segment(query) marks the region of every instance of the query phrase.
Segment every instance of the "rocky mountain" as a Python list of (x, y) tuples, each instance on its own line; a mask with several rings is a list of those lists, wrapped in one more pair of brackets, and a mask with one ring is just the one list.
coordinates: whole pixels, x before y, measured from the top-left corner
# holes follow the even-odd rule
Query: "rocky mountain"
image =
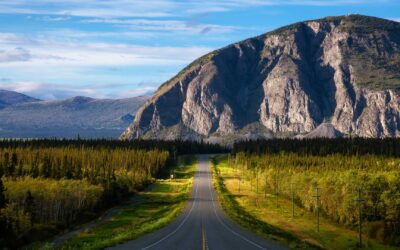
[(33, 98), (23, 94), (12, 91), (9, 91), (0, 89), (0, 109), (13, 105), (18, 104), (25, 103), (41, 101), (39, 99)]
[(315, 136), (331, 136), (400, 137), (400, 107), (399, 103), (400, 75), (400, 23), (378, 18), (359, 15), (346, 15), (296, 23), (253, 38), (230, 45), (199, 58), (159, 88), (155, 94), (138, 111), (134, 121), (122, 135), (121, 139), (150, 138), (172, 139), (176, 138), (189, 139), (224, 140), (286, 136)]
[[(143, 96), (124, 99), (96, 99), (85, 97), (75, 97), (68, 99), (59, 101), (38, 101), (36, 98), (34, 102), (19, 103), (8, 106), (0, 110), (0, 137), (4, 138), (42, 138), (46, 137), (71, 138), (76, 138), (78, 135), (83, 138), (117, 138), (133, 120), (135, 112), (145, 101), (148, 97)], [(16, 97), (18, 93), (13, 92)]]

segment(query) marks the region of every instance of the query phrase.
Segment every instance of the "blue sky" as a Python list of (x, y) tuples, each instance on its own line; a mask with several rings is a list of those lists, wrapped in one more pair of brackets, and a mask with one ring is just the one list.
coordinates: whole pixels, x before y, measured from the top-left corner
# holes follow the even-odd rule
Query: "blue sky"
[(0, 89), (14, 90), (43, 99), (61, 99), (79, 95), (101, 98), (123, 98), (151, 93), (162, 83), (174, 75), (187, 64), (201, 55), (234, 42), (270, 31), (281, 26), (299, 21), (352, 13), (370, 15), (400, 21), (400, 0), (288, 0), (284, 1), (270, 0), (119, 0), (0, 0)]

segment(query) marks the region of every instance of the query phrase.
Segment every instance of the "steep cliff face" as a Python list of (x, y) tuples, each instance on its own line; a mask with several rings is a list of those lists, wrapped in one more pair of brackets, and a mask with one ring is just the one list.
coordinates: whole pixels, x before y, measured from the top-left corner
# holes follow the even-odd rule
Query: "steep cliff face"
[(166, 83), (139, 109), (134, 121), (121, 137), (125, 139), (146, 138), (172, 139), (179, 138), (185, 139), (243, 137), (243, 135), (264, 137), (306, 135), (322, 124), (327, 124), (339, 134), (372, 137), (400, 136), (400, 104), (399, 100), (400, 78), (400, 23), (377, 18), (357, 15), (348, 15), (298, 23), (234, 44), (213, 52), (195, 61)]

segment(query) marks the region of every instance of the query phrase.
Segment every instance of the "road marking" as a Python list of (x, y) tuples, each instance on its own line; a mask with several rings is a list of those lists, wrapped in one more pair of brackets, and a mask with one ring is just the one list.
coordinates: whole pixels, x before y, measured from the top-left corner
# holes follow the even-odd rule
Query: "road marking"
[[(158, 241), (150, 245), (143, 248), (141, 249), (144, 250), (145, 250), (155, 246), (167, 239), (173, 235), (182, 227), (189, 217), (192, 212), (193, 208), (194, 208), (197, 201), (198, 187), (198, 181), (196, 181), (196, 186), (195, 190), (194, 201), (191, 208), (189, 212), (184, 219), (178, 226), (175, 230), (170, 233)], [(197, 179), (195, 178), (194, 178), (195, 180)], [(196, 175), (195, 176), (196, 178)]]
[[(209, 191), (211, 196), (212, 202), (214, 208), (214, 212), (219, 222), (229, 231), (235, 235), (239, 237), (249, 243), (261, 249), (265, 249), (266, 250), (267, 248), (261, 246), (238, 233), (233, 230), (223, 222), (217, 213), (215, 204), (214, 197), (211, 190), (211, 174), (210, 167), (208, 167), (208, 181)], [(209, 163), (210, 162), (207, 162), (207, 167)]]
[(208, 250), (207, 239), (206, 232), (204, 228), (204, 225), (202, 225), (202, 250)]

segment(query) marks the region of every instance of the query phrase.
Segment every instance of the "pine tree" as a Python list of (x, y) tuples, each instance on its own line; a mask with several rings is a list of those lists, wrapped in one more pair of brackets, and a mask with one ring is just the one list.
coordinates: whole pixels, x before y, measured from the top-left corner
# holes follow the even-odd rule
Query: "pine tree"
[(3, 177), (4, 172), (4, 168), (2, 162), (0, 162), (0, 179), (2, 175)]
[(0, 175), (0, 209), (5, 207), (6, 203), (6, 199), (5, 194), (6, 188), (5, 188)]
[(35, 215), (35, 211), (34, 198), (32, 195), (30, 190), (28, 190), (24, 200), (24, 209), (26, 214), (27, 212), (30, 216), (30, 221), (32, 227), (34, 219)]
[(8, 171), (10, 176), (13, 176), (17, 165), (18, 159), (17, 160), (17, 155), (14, 151), (11, 157), (11, 160), (9, 164), (9, 171)]
[(10, 175), (9, 170), (9, 153), (7, 152), (5, 152), (3, 156), (2, 164), (4, 172), (5, 177), (6, 176), (9, 176)]
[(49, 178), (51, 174), (51, 165), (50, 158), (47, 156), (45, 156), (43, 162), (40, 173), (41, 176), (45, 178)]
[(22, 160), (20, 160), (18, 165), (17, 170), (15, 175), (19, 177), (24, 175), (23, 164)]

